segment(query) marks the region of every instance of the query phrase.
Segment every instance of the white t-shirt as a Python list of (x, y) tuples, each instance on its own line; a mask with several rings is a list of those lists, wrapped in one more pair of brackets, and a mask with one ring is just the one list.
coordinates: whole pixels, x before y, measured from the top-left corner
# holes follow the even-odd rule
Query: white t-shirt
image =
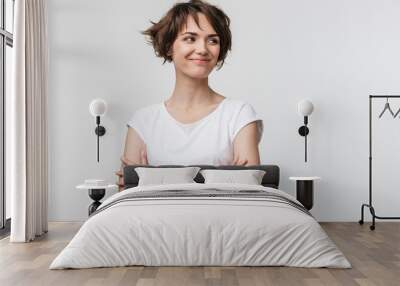
[(207, 164), (212, 165), (230, 165), (233, 160), (233, 141), (236, 135), (243, 127), (252, 122), (257, 121), (258, 133), (258, 142), (260, 142), (263, 131), (263, 124), (262, 120), (256, 113), (251, 105), (240, 100), (225, 98), (217, 107), (214, 111), (194, 123), (184, 124), (176, 120), (168, 111), (164, 103), (154, 104), (137, 110), (127, 124), (130, 127), (134, 128), (146, 145), (147, 157), (149, 165), (164, 165), (168, 164), (187, 165)]

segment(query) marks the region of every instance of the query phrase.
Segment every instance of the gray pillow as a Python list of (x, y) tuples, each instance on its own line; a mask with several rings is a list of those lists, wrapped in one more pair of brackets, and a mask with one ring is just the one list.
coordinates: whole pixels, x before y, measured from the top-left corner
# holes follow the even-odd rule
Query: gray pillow
[(244, 170), (227, 170), (209, 169), (200, 171), (200, 173), (204, 178), (206, 183), (231, 183), (244, 184), (257, 185), (261, 185), (264, 176), (266, 172), (262, 170), (256, 170), (252, 169)]
[(196, 183), (194, 179), (201, 168), (197, 167), (191, 167), (169, 168), (154, 168), (138, 167), (134, 169), (138, 175), (139, 179), (138, 186), (151, 185), (175, 184), (192, 183)]

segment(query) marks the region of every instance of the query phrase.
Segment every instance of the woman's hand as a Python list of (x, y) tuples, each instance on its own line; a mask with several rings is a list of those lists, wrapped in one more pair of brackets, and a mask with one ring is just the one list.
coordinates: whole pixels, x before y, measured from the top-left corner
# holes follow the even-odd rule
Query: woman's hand
[(233, 160), (232, 165), (245, 166), (248, 162), (248, 160), (246, 159), (240, 159), (239, 157), (235, 157), (237, 158), (233, 158), (235, 159)]
[(115, 173), (118, 177), (117, 182), (118, 190), (119, 192), (123, 190), (124, 188), (123, 172), (120, 170), (116, 171)]
[(115, 172), (115, 173), (118, 177), (117, 183), (119, 191), (122, 191), (124, 188), (125, 183), (124, 185), (123, 169), (125, 166), (132, 165), (140, 164), (143, 165), (148, 165), (147, 155), (146, 150), (142, 150), (140, 156), (140, 162), (137, 163), (129, 160), (125, 155), (123, 155), (120, 157), (121, 163), (121, 169)]

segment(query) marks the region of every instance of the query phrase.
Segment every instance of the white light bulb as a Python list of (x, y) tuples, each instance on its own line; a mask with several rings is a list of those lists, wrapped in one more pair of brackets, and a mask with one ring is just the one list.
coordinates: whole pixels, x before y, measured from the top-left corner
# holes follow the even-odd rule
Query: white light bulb
[(95, 116), (104, 116), (107, 110), (107, 104), (105, 100), (97, 98), (99, 99), (96, 99), (92, 100), (89, 106), (89, 110), (92, 115)]
[(308, 116), (313, 112), (314, 108), (313, 104), (308, 100), (303, 100), (298, 103), (298, 113), (302, 116)]

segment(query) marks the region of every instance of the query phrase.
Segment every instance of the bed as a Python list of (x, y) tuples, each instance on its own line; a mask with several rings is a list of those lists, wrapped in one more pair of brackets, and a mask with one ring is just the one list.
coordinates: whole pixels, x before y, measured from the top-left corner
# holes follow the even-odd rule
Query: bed
[[(202, 169), (256, 169), (266, 171), (260, 185), (205, 183), (200, 173), (195, 178), (195, 183), (177, 184), (164, 184), (149, 186), (138, 186), (139, 178), (135, 170), (139, 165), (124, 167), (125, 190), (106, 199), (95, 213), (91, 215), (71, 241), (52, 262), (50, 269), (109, 267), (137, 265), (152, 266), (276, 266), (309, 267), (350, 268), (350, 263), (309, 212), (292, 196), (279, 189), (279, 167), (274, 165), (264, 165), (244, 167), (236, 166), (212, 166), (196, 165)], [(165, 167), (183, 167), (181, 166), (161, 166)]]

